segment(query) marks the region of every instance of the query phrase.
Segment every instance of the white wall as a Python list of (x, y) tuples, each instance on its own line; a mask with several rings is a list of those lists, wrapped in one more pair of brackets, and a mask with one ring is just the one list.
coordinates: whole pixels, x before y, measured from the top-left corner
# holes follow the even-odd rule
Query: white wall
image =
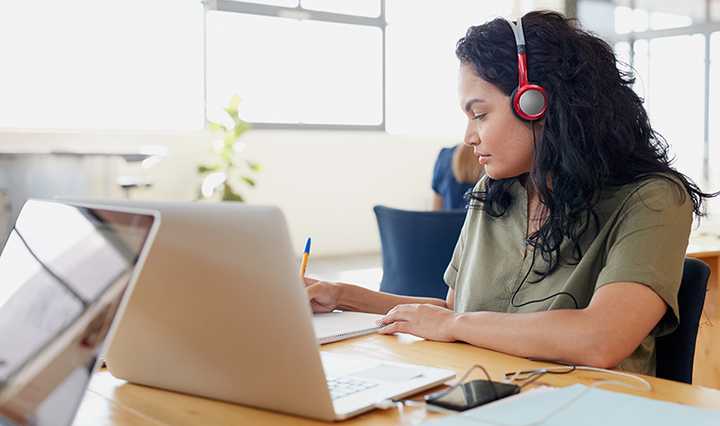
[[(316, 257), (379, 252), (379, 237), (372, 207), (379, 204), (408, 209), (425, 210), (429, 204), (431, 173), (439, 148), (459, 143), (460, 139), (433, 137), (394, 136), (379, 132), (298, 131), (253, 130), (244, 133), (242, 140), (247, 144), (246, 157), (261, 164), (262, 170), (256, 176), (256, 186), (240, 191), (249, 203), (277, 205), (285, 212), (294, 245), (301, 251), (307, 236), (313, 237), (312, 252)], [(118, 158), (109, 164), (117, 175), (146, 175), (152, 178), (152, 188), (132, 190), (132, 198), (189, 201), (194, 200), (200, 178), (196, 171), (198, 165), (210, 159), (206, 145), (215, 138), (209, 133), (168, 134), (108, 133), (40, 133), (4, 132), (0, 135), (0, 145), (42, 146), (106, 150), (117, 148), (129, 149), (150, 144), (159, 144), (170, 148), (169, 156), (146, 172), (137, 163), (126, 163)], [(120, 198), (125, 195), (112, 181), (107, 183), (106, 173), (94, 171), (87, 179), (106, 183), (101, 185), (105, 190), (94, 195)]]
[(313, 253), (317, 255), (354, 253), (379, 251), (379, 238), (372, 206), (379, 204), (408, 209), (423, 210), (429, 205), (431, 175), (435, 159), (440, 148), (458, 143), (458, 140), (415, 137), (393, 137), (381, 132), (257, 132), (246, 137), (248, 156), (259, 161), (263, 166), (255, 189), (246, 191), (250, 203), (279, 205), (286, 213), (295, 244), (299, 247), (308, 235), (313, 237)]

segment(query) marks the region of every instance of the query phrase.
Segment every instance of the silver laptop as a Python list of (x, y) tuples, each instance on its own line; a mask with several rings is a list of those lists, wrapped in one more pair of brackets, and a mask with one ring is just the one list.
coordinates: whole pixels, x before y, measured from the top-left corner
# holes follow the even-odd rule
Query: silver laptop
[[(320, 351), (313, 329), (312, 316), (300, 276), (300, 255), (303, 247), (292, 247), (284, 216), (278, 208), (237, 203), (188, 203), (121, 200), (93, 201), (119, 205), (157, 209), (162, 214), (162, 225), (106, 356), (107, 367), (116, 377), (135, 383), (301, 416), (330, 421), (348, 418), (373, 409), (375, 402), (389, 398), (404, 397), (436, 386), (453, 377), (453, 371), (413, 365), (339, 356)], [(332, 399), (326, 376), (348, 376), (370, 387), (352, 394)]]
[(128, 295), (159, 223), (155, 212), (65, 204), (51, 201), (28, 200), (21, 209), (0, 256), (0, 425), (25, 425), (48, 426), (71, 425), (91, 377), (98, 365), (97, 360), (103, 345), (123, 307), (124, 295)]

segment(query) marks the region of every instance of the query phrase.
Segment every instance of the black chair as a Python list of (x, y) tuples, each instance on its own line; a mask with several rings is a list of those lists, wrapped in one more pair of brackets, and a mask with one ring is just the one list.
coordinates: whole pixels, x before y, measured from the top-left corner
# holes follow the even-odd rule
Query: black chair
[(700, 319), (702, 314), (707, 287), (707, 283), (712, 269), (701, 260), (693, 258), (685, 258), (682, 279), (678, 295), (679, 311), (679, 324), (677, 329), (670, 334), (656, 338), (657, 369), (656, 373), (657, 377), (691, 384), (692, 380), (695, 349)]
[(465, 218), (466, 210), (440, 211), (413, 211), (401, 210), (383, 206), (374, 206), (381, 240), (383, 274), (380, 286), (380, 291), (401, 295), (433, 297), (445, 299), (448, 289), (442, 277), (450, 261)]

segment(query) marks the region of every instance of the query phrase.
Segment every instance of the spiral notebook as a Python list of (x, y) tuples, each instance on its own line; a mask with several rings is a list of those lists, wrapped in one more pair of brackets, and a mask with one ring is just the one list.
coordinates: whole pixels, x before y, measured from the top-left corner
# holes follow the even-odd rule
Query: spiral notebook
[(313, 314), (313, 325), (317, 341), (321, 345), (374, 333), (386, 325), (380, 324), (376, 324), (376, 320), (381, 319), (384, 315), (356, 312), (333, 311), (328, 313), (319, 313)]

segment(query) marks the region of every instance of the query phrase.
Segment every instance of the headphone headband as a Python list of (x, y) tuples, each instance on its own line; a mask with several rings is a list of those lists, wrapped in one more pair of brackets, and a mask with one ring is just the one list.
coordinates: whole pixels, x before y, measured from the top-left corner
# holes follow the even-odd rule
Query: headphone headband
[(514, 32), (517, 48), (519, 79), (518, 87), (511, 95), (511, 100), (513, 109), (520, 118), (530, 121), (536, 121), (543, 117), (546, 111), (547, 105), (547, 98), (544, 89), (540, 86), (529, 83), (527, 72), (525, 41), (521, 20), (519, 17), (516, 24), (506, 19)]
[(516, 42), (517, 47), (518, 45), (518, 53), (521, 53), (520, 49), (521, 45), (524, 53), (524, 48), (525, 44), (524, 33), (522, 27), (521, 18), (518, 18), (516, 23), (506, 19), (506, 20), (510, 25), (512, 29), (515, 36)]

